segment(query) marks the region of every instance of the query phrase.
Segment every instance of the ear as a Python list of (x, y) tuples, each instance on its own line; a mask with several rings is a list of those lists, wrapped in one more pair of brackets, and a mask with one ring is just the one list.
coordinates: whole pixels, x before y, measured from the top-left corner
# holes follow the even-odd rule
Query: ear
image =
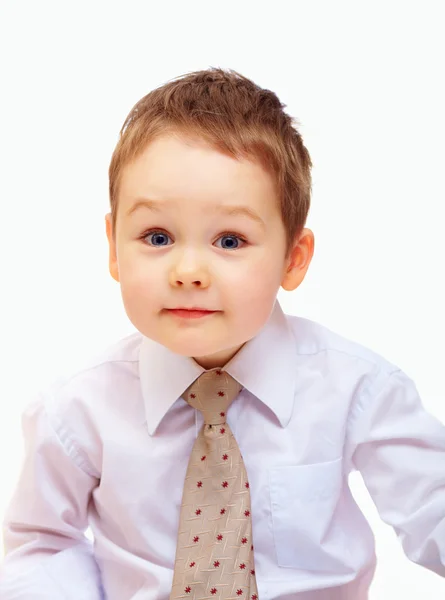
[(119, 283), (119, 273), (118, 266), (116, 249), (116, 245), (113, 239), (112, 223), (111, 218), (111, 213), (107, 213), (105, 217), (106, 225), (106, 232), (108, 240), (109, 246), (109, 271), (112, 277)]
[(281, 287), (288, 291), (294, 291), (303, 281), (313, 256), (314, 250), (314, 234), (310, 229), (304, 228), (298, 240), (296, 240), (289, 257), (286, 262)]

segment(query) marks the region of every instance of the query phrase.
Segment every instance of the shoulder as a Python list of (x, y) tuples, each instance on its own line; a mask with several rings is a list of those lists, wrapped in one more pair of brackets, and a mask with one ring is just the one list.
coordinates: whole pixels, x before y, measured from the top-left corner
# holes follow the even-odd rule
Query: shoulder
[(110, 345), (100, 352), (91, 356), (80, 366), (72, 371), (68, 371), (53, 381), (40, 392), (45, 401), (45, 407), (48, 414), (54, 421), (61, 420), (68, 424), (70, 428), (83, 427), (88, 423), (96, 428), (107, 419), (112, 418), (116, 411), (123, 408), (122, 403), (122, 396), (126, 398), (129, 406), (134, 398), (133, 390), (137, 391), (139, 387), (139, 350), (143, 337), (139, 332), (135, 332)]
[[(304, 317), (285, 314), (286, 320), (295, 340), (296, 352), (302, 358), (306, 356), (309, 360), (311, 356), (314, 362), (321, 364), (322, 360), (326, 367), (326, 361), (331, 361), (332, 370), (336, 366), (347, 369), (357, 367), (360, 372), (380, 373), (385, 376), (400, 370), (399, 366), (393, 363), (386, 357), (371, 348), (316, 321)], [(338, 375), (344, 374), (343, 368)]]

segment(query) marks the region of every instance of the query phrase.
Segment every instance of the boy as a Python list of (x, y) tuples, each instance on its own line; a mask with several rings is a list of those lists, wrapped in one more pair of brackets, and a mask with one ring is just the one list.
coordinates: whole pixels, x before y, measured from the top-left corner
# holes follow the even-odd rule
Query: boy
[[(234, 72), (212, 69), (181, 77), (148, 94), (129, 112), (109, 168), (111, 213), (106, 216), (110, 274), (119, 282), (127, 315), (138, 331), (117, 343), (84, 370), (58, 382), (25, 410), (23, 425), (27, 444), (26, 460), (4, 523), (5, 556), (0, 588), (2, 600), (45, 598), (129, 600), (180, 598), (220, 598), (332, 600), (365, 600), (375, 571), (374, 535), (348, 489), (348, 473), (359, 469), (383, 520), (395, 528), (408, 558), (445, 577), (445, 427), (424, 409), (413, 381), (384, 358), (310, 320), (284, 314), (276, 298), (279, 287), (292, 292), (302, 283), (314, 252), (314, 235), (305, 225), (310, 203), (310, 158), (300, 136), (276, 95)], [(89, 525), (95, 540), (93, 548), (83, 534)], [(215, 403), (227, 397), (227, 407)]]

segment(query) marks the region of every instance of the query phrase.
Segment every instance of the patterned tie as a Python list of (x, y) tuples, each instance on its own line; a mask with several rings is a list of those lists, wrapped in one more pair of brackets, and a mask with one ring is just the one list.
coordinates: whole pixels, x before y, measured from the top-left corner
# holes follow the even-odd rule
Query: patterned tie
[(193, 407), (203, 412), (204, 423), (193, 446), (186, 475), (182, 501), (172, 589), (170, 599), (188, 598), (198, 600), (213, 598), (220, 600), (238, 599), (247, 600), (258, 600), (253, 549), (250, 492), (246, 469), (237, 443), (226, 421), (227, 409), (243, 388), (226, 372), (220, 369), (213, 369), (203, 373), (183, 394), (183, 398)]

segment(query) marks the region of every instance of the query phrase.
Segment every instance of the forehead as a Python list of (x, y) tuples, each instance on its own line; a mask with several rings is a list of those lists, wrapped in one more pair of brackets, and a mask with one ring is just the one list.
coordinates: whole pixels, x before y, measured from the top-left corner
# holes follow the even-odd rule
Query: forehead
[(255, 161), (246, 159), (238, 160), (219, 152), (200, 140), (170, 135), (165, 135), (151, 142), (140, 155), (122, 169), (119, 191), (119, 200), (128, 208), (138, 198), (142, 197), (197, 202), (216, 205), (233, 202), (247, 204), (267, 212), (277, 208), (276, 193), (272, 177)]

